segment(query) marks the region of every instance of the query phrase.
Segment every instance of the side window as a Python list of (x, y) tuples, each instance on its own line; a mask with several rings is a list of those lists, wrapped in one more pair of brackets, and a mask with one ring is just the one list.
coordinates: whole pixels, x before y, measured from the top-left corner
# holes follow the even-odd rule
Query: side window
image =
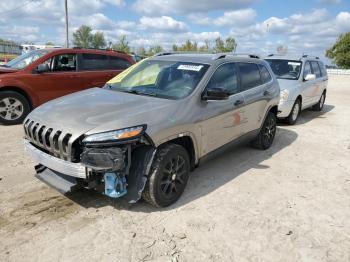
[(238, 63), (241, 79), (241, 87), (242, 91), (244, 91), (253, 88), (262, 84), (260, 76), (259, 68), (258, 68), (257, 64), (251, 63)]
[(327, 76), (327, 72), (325, 67), (323, 63), (324, 62), (319, 61), (318, 63), (321, 70), (322, 77), (323, 76)]
[(305, 62), (304, 70), (303, 75), (304, 80), (305, 78), (308, 74), (312, 74), (312, 72), (310, 62), (306, 61), (308, 62)]
[(51, 70), (57, 72), (63, 72), (72, 71), (76, 71), (76, 54), (63, 54), (55, 56), (51, 65)]
[(259, 64), (260, 73), (261, 75), (261, 79), (263, 84), (270, 82), (272, 79), (272, 78), (267, 68), (263, 65), (261, 65)]
[(239, 92), (238, 87), (237, 74), (235, 64), (229, 63), (221, 66), (216, 70), (209, 82), (207, 86), (207, 88), (217, 88), (224, 89), (228, 91), (230, 95), (235, 94)]
[(86, 53), (81, 55), (81, 62), (79, 65), (79, 70), (101, 70), (108, 69), (109, 67), (109, 61), (107, 56), (106, 55), (92, 54), (88, 54)]
[(312, 60), (311, 65), (313, 72), (316, 76), (316, 78), (320, 78), (321, 77), (321, 73), (318, 63), (315, 61), (313, 61)]
[(109, 56), (109, 68), (112, 69), (119, 70), (123, 70), (131, 66), (131, 63), (128, 61), (122, 58), (114, 56)]

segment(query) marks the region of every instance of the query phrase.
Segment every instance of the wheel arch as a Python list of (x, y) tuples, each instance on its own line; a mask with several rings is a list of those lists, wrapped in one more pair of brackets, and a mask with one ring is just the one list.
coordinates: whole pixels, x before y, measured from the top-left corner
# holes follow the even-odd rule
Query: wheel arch
[(196, 166), (197, 162), (197, 158), (195, 144), (191, 136), (189, 135), (185, 135), (180, 137), (174, 138), (163, 143), (158, 146), (158, 147), (162, 147), (163, 145), (168, 144), (170, 143), (179, 145), (185, 148), (185, 149), (188, 153), (190, 158), (190, 162), (191, 170), (193, 170)]
[(5, 86), (0, 88), (0, 93), (6, 91), (11, 91), (16, 92), (22, 95), (26, 98), (29, 103), (31, 111), (33, 108), (33, 102), (31, 97), (26, 91), (21, 88), (13, 86)]

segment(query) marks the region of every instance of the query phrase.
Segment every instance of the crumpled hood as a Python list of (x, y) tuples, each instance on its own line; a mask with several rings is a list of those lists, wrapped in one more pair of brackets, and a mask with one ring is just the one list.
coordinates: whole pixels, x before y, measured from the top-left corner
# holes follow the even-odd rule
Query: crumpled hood
[(29, 114), (27, 118), (36, 121), (49, 127), (73, 134), (76, 136), (86, 134), (114, 130), (144, 124), (151, 124), (157, 121), (164, 121), (159, 115), (166, 115), (171, 114), (173, 107), (177, 101), (120, 92), (98, 88), (93, 88), (56, 99), (42, 105)]

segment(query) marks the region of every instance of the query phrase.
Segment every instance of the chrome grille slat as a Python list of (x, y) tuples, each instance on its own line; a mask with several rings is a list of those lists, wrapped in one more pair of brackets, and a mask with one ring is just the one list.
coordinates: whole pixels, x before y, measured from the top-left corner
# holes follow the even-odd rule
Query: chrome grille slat
[(72, 157), (72, 148), (74, 140), (71, 133), (66, 133), (61, 130), (56, 130), (43, 124), (37, 122), (30, 119), (27, 119), (24, 124), (25, 134), (26, 138), (32, 143), (47, 151), (51, 154), (56, 157), (67, 161), (71, 161)]

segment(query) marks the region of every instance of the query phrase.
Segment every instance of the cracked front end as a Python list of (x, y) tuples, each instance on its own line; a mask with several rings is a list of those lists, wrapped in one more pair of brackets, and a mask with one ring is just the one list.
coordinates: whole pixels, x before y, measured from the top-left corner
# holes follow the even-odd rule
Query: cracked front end
[(153, 158), (155, 151), (153, 143), (146, 134), (146, 125), (137, 126), (100, 133), (88, 135), (76, 135), (37, 122), (28, 118), (24, 123), (25, 139), (25, 146), (26, 150), (33, 160), (39, 164), (36, 167), (37, 177), (41, 180), (63, 193), (71, 192), (82, 187), (96, 190), (110, 197), (115, 198), (123, 197), (127, 198), (129, 202), (135, 202), (140, 199), (144, 187), (146, 183), (148, 174)]

